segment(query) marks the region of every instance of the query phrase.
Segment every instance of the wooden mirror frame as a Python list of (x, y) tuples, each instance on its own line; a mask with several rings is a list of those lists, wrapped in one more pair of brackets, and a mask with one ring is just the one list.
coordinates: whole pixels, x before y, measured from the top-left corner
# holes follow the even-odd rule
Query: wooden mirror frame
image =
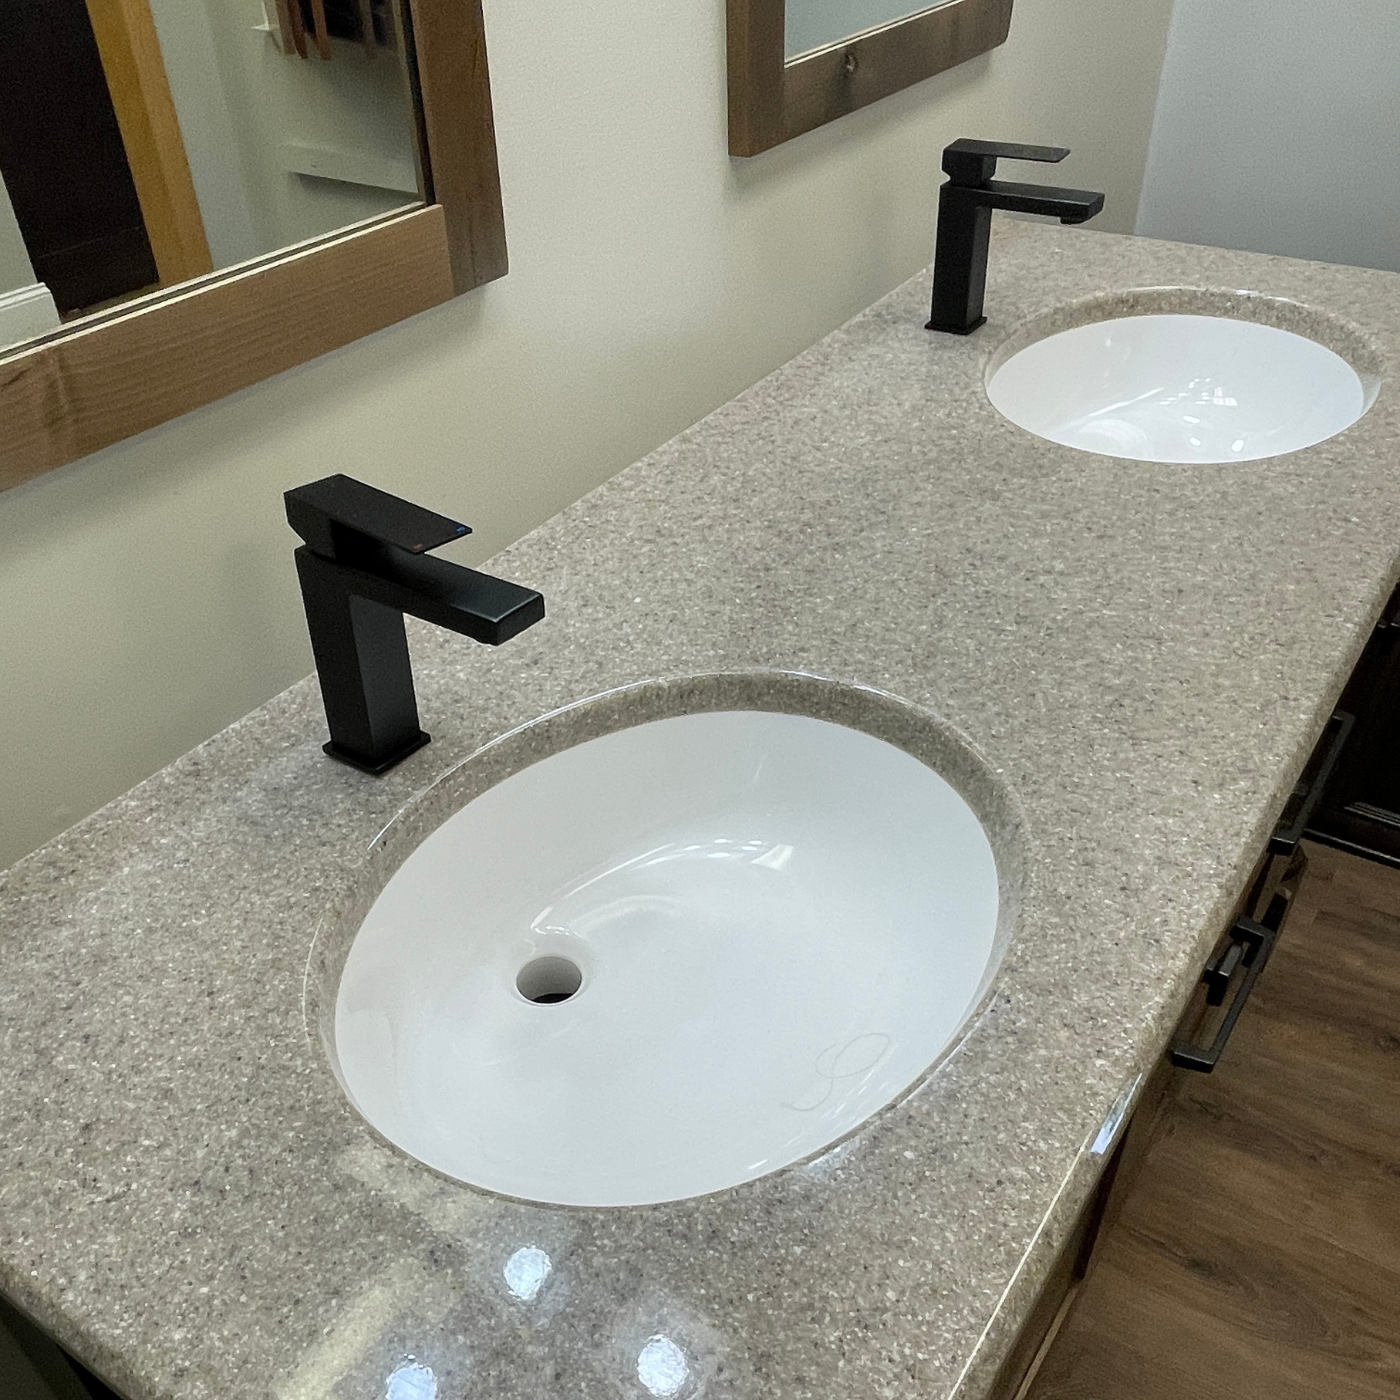
[(161, 291), (0, 353), (0, 491), (234, 392), (506, 274), (507, 262), (481, 0), (405, 0), (404, 31), (426, 205), (384, 215)]
[(953, 0), (786, 61), (785, 52), (785, 0), (727, 0), (729, 152), (736, 156), (753, 156), (1002, 44), (1009, 32), (1013, 0)]

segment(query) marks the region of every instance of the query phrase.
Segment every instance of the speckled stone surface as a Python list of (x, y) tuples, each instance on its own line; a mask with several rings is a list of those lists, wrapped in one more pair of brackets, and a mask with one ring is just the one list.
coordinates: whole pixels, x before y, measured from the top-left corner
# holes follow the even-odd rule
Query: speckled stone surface
[[(982, 1395), (1101, 1166), (1095, 1135), (1155, 1057), (1394, 580), (1400, 529), (1400, 276), (1009, 222), (995, 232), (985, 329), (967, 339), (926, 334), (926, 274), (508, 550), (490, 568), (546, 593), (547, 621), (495, 652), (425, 627), (412, 628), (421, 712), (436, 741), (381, 781), (327, 761), (315, 687), (297, 686), (0, 877), (0, 1287), (131, 1398), (377, 1399), (397, 1367), (431, 1368), (440, 1398), (648, 1400), (637, 1361), (652, 1338), (668, 1338), (687, 1368), (678, 1397), (849, 1400)], [(995, 988), (963, 1040), (912, 1092), (821, 1158), (709, 1197), (633, 1210), (565, 1210), (511, 1203), (442, 1179), (377, 1139), (337, 1089), (319, 1033), (327, 957), (312, 957), (318, 931), (364, 887), (376, 837), (417, 795), (492, 739), (581, 699), (661, 679), (628, 694), (672, 706), (691, 675), (758, 671), (804, 672), (888, 694), (952, 727), (988, 769), (987, 799), (1015, 826), (1020, 910)], [(1342, 436), (1287, 457), (1222, 467), (1126, 463), (1037, 440), (997, 416), (982, 392), (987, 366), (1028, 331), (1131, 308), (1202, 306), (1244, 289), (1241, 313), (1335, 337), (1382, 385), (1373, 409)], [(506, 1266), (524, 1248), (549, 1255), (550, 1273), (532, 1292)], [(471, 782), (466, 764), (429, 801)]]

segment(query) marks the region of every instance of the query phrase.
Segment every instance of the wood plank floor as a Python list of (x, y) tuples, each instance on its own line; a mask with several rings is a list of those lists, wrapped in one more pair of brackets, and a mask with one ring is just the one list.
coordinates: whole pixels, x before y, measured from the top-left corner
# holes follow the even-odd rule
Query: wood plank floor
[(1310, 869), (1279, 945), (1214, 1075), (1184, 1074), (1121, 1215), (1100, 1246), (1096, 1266), (1026, 1400), (1400, 1400), (1400, 872), (1322, 847), (1309, 846)]

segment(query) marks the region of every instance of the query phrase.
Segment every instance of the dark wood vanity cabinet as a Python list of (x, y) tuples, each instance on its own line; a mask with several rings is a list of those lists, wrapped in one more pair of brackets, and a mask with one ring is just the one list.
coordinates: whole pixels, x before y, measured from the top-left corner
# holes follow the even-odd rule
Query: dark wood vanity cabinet
[(1308, 826), (1308, 838), (1394, 866), (1400, 866), (1400, 592), (1399, 588), (1390, 599), (1343, 694), (1338, 708), (1355, 718), (1354, 726)]

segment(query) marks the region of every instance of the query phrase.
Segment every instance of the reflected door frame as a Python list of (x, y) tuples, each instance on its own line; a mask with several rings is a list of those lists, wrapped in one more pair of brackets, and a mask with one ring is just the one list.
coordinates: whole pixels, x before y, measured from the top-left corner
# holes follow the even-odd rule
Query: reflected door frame
[(157, 269), (161, 288), (211, 273), (213, 265), (149, 0), (85, 0)]
[(953, 0), (787, 60), (785, 48), (785, 0), (727, 0), (729, 152), (735, 156), (751, 157), (1001, 45), (1008, 37), (1013, 0)]
[(0, 352), (0, 491), (14, 486), (434, 306), (505, 274), (507, 259), (481, 0), (404, 0), (403, 29), (426, 205), (386, 215), (169, 288), (35, 341)]

